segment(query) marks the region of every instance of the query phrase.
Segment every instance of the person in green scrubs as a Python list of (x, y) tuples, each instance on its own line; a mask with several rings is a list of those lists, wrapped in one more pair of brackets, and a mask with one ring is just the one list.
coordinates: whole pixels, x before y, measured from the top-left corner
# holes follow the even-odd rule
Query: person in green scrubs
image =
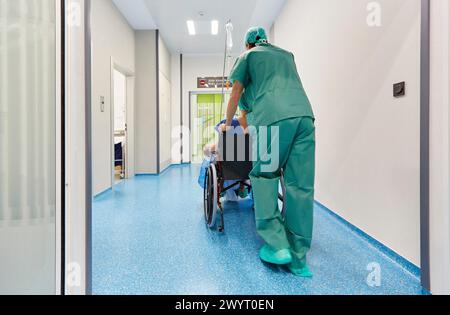
[[(230, 75), (230, 81), (234, 84), (227, 112), (227, 124), (222, 129), (229, 128), (238, 108), (248, 113), (249, 123), (258, 130), (259, 146), (258, 157), (250, 176), (254, 192), (256, 224), (258, 233), (266, 243), (260, 251), (260, 257), (264, 262), (280, 265), (287, 265), (292, 273), (301, 277), (310, 278), (312, 274), (307, 264), (307, 254), (311, 247), (313, 231), (313, 219), (315, 172), (315, 119), (311, 105), (298, 74), (293, 54), (269, 43), (264, 28), (251, 28), (246, 35), (246, 52), (239, 57)], [(284, 219), (278, 206), (279, 186), (282, 171), (284, 175), (286, 190), (285, 202), (287, 206)], [(274, 161), (267, 161), (267, 157), (278, 151), (276, 167), (269, 166)], [(261, 130), (267, 126), (268, 142), (261, 141)], [(262, 143), (267, 143), (266, 147), (261, 149)]]

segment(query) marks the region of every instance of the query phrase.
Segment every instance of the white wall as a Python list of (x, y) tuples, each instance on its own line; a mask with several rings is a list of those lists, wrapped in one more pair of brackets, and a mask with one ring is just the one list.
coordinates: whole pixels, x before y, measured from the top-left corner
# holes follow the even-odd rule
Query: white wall
[[(223, 72), (224, 55), (203, 55), (193, 56), (185, 55), (183, 58), (183, 123), (187, 128), (189, 125), (190, 114), (189, 109), (189, 92), (202, 91), (200, 92), (217, 91), (221, 94), (221, 89), (197, 89), (197, 77), (217, 77), (222, 76)], [(183, 161), (187, 162), (191, 161), (191, 155), (190, 148), (185, 145), (183, 155)]]
[(156, 86), (157, 82), (156, 31), (135, 31), (136, 42), (135, 53), (136, 66), (135, 77), (135, 167), (136, 174), (157, 174), (157, 90)]
[(450, 181), (450, 113), (449, 109), (450, 99), (450, 93), (449, 89), (450, 79), (450, 3), (446, 0), (432, 0), (431, 5), (431, 103), (431, 178), (430, 227), (431, 284), (433, 294), (450, 294)]
[[(381, 0), (382, 27), (369, 27), (367, 23), (367, 1), (355, 0), (289, 0), (276, 22), (274, 32), (276, 44), (294, 52), (303, 82), (312, 102), (317, 118), (317, 200), (415, 264), (420, 266), (420, 180), (419, 176), (420, 160), (420, 103), (419, 99), (420, 73), (420, 0)], [(393, 83), (407, 81), (407, 96), (399, 99), (393, 98)]]
[(171, 54), (161, 36), (159, 36), (159, 102), (160, 136), (160, 170), (162, 171), (172, 164), (172, 154), (171, 150), (172, 146), (172, 103), (171, 105), (172, 91), (172, 71), (171, 67), (172, 61)]
[[(92, 44), (92, 129), (93, 165), (93, 186), (94, 194), (97, 194), (111, 187), (112, 179), (112, 160), (111, 132), (112, 128), (111, 123), (111, 57), (119, 65), (123, 68), (134, 73), (135, 67), (135, 38), (133, 30), (110, 0), (96, 0), (91, 2), (92, 6), (91, 22)], [(105, 97), (105, 111), (102, 112), (100, 106), (100, 96)]]
[(172, 121), (172, 164), (181, 164), (181, 152), (180, 137), (181, 129), (180, 131), (181, 119), (181, 70), (180, 65), (181, 61), (180, 54), (173, 53), (171, 57), (171, 71), (172, 87), (171, 91)]
[(127, 105), (127, 153), (128, 160), (127, 158), (126, 164), (127, 178), (134, 177), (136, 173), (135, 170), (135, 156), (136, 152), (135, 145), (135, 92), (135, 77), (128, 76), (126, 79), (127, 99), (126, 101)]

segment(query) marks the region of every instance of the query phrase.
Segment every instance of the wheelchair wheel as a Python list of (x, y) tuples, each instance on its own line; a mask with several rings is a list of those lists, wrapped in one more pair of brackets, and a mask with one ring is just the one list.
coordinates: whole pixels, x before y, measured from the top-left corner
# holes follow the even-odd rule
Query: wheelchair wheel
[(214, 228), (216, 224), (217, 213), (218, 207), (218, 184), (217, 171), (215, 165), (212, 165), (208, 168), (205, 180), (204, 199), (204, 211), (206, 223), (209, 228)]
[(284, 178), (284, 174), (282, 174), (280, 183), (279, 192), (279, 208), (284, 218), (285, 215), (286, 209), (285, 195), (286, 197), (286, 188)]

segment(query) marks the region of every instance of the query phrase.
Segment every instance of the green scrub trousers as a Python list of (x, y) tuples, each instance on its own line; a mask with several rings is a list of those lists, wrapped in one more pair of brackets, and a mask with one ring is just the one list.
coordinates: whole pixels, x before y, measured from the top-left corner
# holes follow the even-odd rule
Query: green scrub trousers
[[(315, 182), (315, 132), (314, 119), (309, 117), (302, 117), (280, 121), (268, 127), (268, 149), (257, 150), (264, 156), (259, 155), (250, 176), (255, 197), (255, 214), (258, 233), (271, 248), (277, 251), (290, 248), (293, 258), (292, 267), (297, 269), (306, 267), (306, 256), (311, 247), (313, 228), (314, 188)], [(282, 217), (278, 204), (278, 198), (281, 170), (284, 171), (286, 190), (285, 202), (286, 206), (285, 218)], [(268, 172), (263, 166), (270, 163), (262, 162), (267, 160), (267, 153), (270, 157), (271, 152), (277, 152), (273, 149), (276, 144), (279, 137), (279, 164), (276, 170)]]

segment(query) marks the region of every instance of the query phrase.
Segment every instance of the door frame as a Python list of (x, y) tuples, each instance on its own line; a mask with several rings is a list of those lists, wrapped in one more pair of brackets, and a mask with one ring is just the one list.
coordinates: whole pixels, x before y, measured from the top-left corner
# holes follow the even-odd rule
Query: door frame
[(431, 47), (430, 36), (431, 38), (431, 5), (430, 0), (421, 0), (421, 27), (420, 70), (421, 74), (420, 83), (420, 169), (420, 209), (421, 261), (421, 283), (423, 288), (431, 292), (431, 274), (430, 241), (430, 146), (430, 89), (431, 80), (430, 75), (431, 61), (430, 57)]
[(63, 33), (64, 56), (62, 61), (64, 66), (63, 91), (65, 104), (63, 108), (65, 122), (63, 131), (64, 135), (64, 181), (61, 188), (64, 189), (64, 216), (62, 226), (64, 233), (63, 252), (62, 257), (65, 261), (62, 269), (63, 278), (62, 295), (88, 295), (92, 294), (92, 186), (92, 154), (91, 101), (92, 87), (91, 64), (92, 60), (91, 49), (91, 22), (90, 18), (91, 6), (91, 0), (64, 0), (64, 15), (67, 20), (64, 24)]
[(115, 131), (115, 104), (114, 72), (117, 71), (124, 75), (126, 80), (125, 92), (126, 94), (126, 135), (125, 133), (126, 143), (124, 152), (125, 158), (125, 179), (133, 178), (135, 173), (134, 168), (134, 159), (135, 155), (134, 146), (134, 101), (134, 86), (135, 76), (134, 72), (121, 65), (111, 56), (110, 80), (111, 90), (110, 100), (111, 98), (111, 113), (110, 120), (111, 124), (110, 136), (111, 142), (110, 146), (111, 152), (111, 187), (114, 191), (115, 184), (115, 150), (114, 152), (115, 139), (114, 135)]
[(55, 119), (56, 127), (56, 165), (56, 188), (55, 235), (56, 236), (55, 243), (56, 248), (55, 257), (55, 295), (65, 295), (65, 148), (65, 122), (66, 118), (65, 97), (65, 23), (65, 0), (55, 0), (55, 18), (56, 68), (56, 91), (55, 95), (56, 105), (56, 115)]

